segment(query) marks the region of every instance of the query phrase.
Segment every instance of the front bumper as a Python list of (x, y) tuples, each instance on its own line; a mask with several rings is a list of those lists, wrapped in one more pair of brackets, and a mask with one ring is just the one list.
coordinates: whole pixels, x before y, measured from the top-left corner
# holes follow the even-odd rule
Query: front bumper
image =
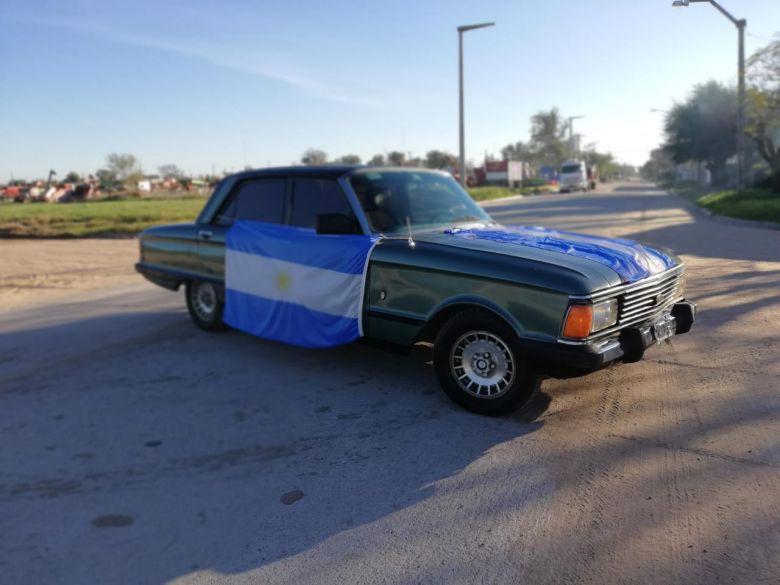
[[(563, 378), (587, 374), (599, 370), (616, 361), (630, 363), (642, 360), (646, 350), (660, 342), (655, 329), (655, 320), (620, 331), (619, 336), (581, 345), (564, 345), (551, 343), (529, 342), (525, 344), (526, 353), (540, 374)], [(669, 329), (665, 334), (668, 338), (686, 333), (690, 330), (695, 320), (697, 307), (692, 301), (682, 300), (673, 305), (664, 325)]]

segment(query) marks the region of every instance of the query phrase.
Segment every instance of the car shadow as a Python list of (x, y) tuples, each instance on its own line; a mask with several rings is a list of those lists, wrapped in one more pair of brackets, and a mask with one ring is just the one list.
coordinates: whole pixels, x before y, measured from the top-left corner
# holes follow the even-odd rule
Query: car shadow
[[(438, 388), (425, 348), (403, 357), (362, 343), (326, 350), (306, 350), (259, 339), (233, 331), (213, 336), (196, 329), (181, 314), (151, 313), (108, 316), (0, 334), (0, 347), (11, 351), (20, 339), (65, 339), (83, 330), (120, 331), (136, 322), (135, 336), (81, 355), (70, 355), (47, 368), (20, 368), (5, 381), (0, 406), (0, 463), (5, 471), (0, 490), (0, 524), (7, 544), (0, 555), (9, 580), (39, 581), (56, 572), (59, 582), (164, 582), (202, 569), (228, 575), (260, 567), (310, 550), (320, 543), (412, 508), (497, 446), (509, 443), (522, 450), (526, 436), (544, 426), (540, 420), (551, 400), (540, 392), (525, 409), (510, 417), (488, 418), (471, 414), (452, 404)], [(53, 527), (68, 525), (68, 530), (50, 532)], [(138, 320), (148, 323), (150, 330), (137, 327)]]

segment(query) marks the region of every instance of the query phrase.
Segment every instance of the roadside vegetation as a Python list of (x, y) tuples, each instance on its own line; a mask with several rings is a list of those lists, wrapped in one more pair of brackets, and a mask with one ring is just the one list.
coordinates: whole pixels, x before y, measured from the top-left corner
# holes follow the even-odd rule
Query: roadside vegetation
[(739, 193), (735, 190), (721, 191), (707, 194), (699, 197), (697, 203), (715, 214), (744, 219), (777, 223), (780, 228), (780, 196), (767, 189), (752, 189)]
[(693, 203), (715, 214), (734, 218), (766, 222), (774, 222), (780, 226), (780, 196), (769, 189), (750, 189), (740, 193), (735, 190), (725, 190), (713, 191), (694, 182), (683, 182), (671, 187), (672, 191)]
[(130, 237), (151, 226), (158, 224), (193, 221), (204, 205), (205, 197), (190, 197), (186, 198), (162, 199), (99, 200), (73, 204), (0, 204), (0, 237)]
[[(736, 167), (734, 160), (737, 154), (738, 96), (735, 88), (713, 81), (695, 86), (688, 98), (674, 105), (665, 115), (664, 132), (664, 143), (651, 153), (650, 160), (642, 167), (642, 176), (663, 184), (673, 183), (681, 178), (696, 178), (703, 183), (711, 184), (711, 190), (721, 191), (736, 184)], [(747, 139), (744, 150), (747, 185), (759, 189), (739, 196), (753, 200), (754, 204), (742, 203), (736, 207), (727, 203), (736, 198), (724, 196), (718, 198), (718, 208), (724, 210), (739, 209), (739, 213), (745, 213), (748, 208), (757, 210), (773, 204), (760, 190), (768, 189), (780, 197), (780, 39), (758, 50), (747, 62), (747, 101), (745, 134)]]
[(468, 189), (468, 192), (475, 201), (484, 201), (509, 197), (520, 195), (534, 195), (555, 192), (557, 192), (557, 186), (543, 185), (536, 185), (534, 186), (527, 186), (513, 189), (508, 187), (494, 186), (473, 187)]

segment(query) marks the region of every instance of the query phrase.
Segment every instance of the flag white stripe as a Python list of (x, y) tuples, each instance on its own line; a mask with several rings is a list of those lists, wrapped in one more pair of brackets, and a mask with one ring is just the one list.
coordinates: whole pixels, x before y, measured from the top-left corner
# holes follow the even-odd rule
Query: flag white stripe
[[(245, 253), (237, 250), (227, 249), (225, 271), (229, 276), (228, 289), (272, 300), (297, 304), (313, 310), (332, 315), (356, 319), (360, 317), (364, 275), (350, 274), (288, 262), (274, 258)], [(329, 291), (324, 296), (321, 291)]]

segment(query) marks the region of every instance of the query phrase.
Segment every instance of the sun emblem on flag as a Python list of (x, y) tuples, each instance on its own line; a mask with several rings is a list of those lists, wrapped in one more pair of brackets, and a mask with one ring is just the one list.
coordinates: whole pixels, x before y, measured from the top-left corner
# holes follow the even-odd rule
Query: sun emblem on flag
[(286, 273), (282, 272), (277, 275), (276, 283), (279, 291), (285, 291), (289, 289), (291, 281), (290, 276)]

